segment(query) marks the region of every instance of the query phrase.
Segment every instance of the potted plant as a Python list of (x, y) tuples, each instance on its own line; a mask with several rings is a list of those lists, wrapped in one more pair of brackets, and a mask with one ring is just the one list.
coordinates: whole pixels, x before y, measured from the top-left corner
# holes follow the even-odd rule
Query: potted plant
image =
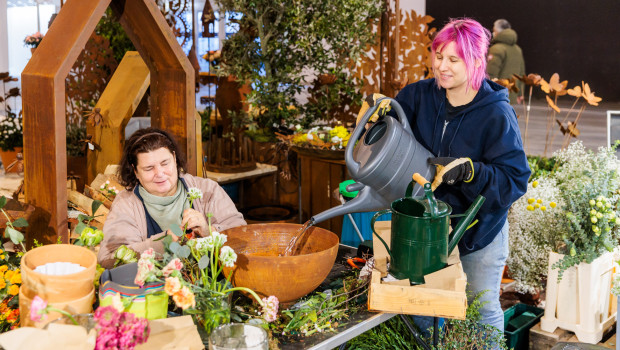
[(3, 91), (0, 100), (4, 105), (4, 116), (0, 115), (0, 156), (6, 172), (20, 172), (24, 170), (19, 166), (13, 166), (6, 170), (11, 164), (15, 165), (18, 159), (17, 155), (22, 152), (23, 146), (23, 135), (21, 111), (16, 114), (15, 109), (15, 102), (12, 109), (9, 102), (12, 98), (13, 102), (20, 94), (20, 90), (17, 86), (7, 90), (7, 83), (17, 81), (17, 78), (13, 78), (7, 73), (0, 73), (0, 77), (3, 83)]
[[(284, 6), (265, 0), (216, 0), (220, 10), (241, 15), (237, 22), (238, 32), (224, 42), (218, 71), (219, 75), (236, 77), (241, 84), (249, 83), (252, 89), (247, 95), (248, 112), (239, 115), (243, 123), (248, 126), (253, 135), (266, 135), (271, 141), (275, 138), (271, 129), (282, 126), (287, 127), (298, 124), (307, 127), (318, 119), (330, 120), (334, 116), (329, 111), (346, 100), (359, 101), (358, 82), (351, 78), (349, 70), (364, 53), (365, 47), (375, 39), (371, 24), (376, 21), (381, 12), (381, 1), (343, 0), (297, 1)], [(309, 104), (301, 102), (298, 95), (309, 92), (311, 96)]]

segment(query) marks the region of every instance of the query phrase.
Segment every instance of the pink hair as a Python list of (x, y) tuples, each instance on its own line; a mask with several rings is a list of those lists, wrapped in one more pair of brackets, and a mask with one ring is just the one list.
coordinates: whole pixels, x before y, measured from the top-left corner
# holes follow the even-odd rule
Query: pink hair
[[(431, 47), (433, 60), (438, 49), (451, 42), (455, 42), (457, 54), (464, 62), (467, 70), (468, 82), (468, 86), (475, 90), (479, 89), (482, 83), (487, 76), (486, 71), (488, 46), (490, 42), (491, 33), (478, 22), (472, 19), (466, 18), (460, 19), (453, 19), (438, 32), (433, 41)], [(478, 66), (475, 65), (479, 62)]]

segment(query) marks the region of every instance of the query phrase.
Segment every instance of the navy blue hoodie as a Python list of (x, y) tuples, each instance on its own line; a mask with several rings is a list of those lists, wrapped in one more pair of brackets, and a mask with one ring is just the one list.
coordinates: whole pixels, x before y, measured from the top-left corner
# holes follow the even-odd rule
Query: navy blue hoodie
[[(460, 254), (464, 255), (484, 248), (494, 239), (504, 225), (509, 207), (526, 192), (528, 179), (531, 172), (525, 155), (515, 112), (509, 103), (507, 89), (489, 80), (484, 81), (472, 104), (460, 112), (456, 117), (445, 124), (447, 99), (445, 89), (439, 89), (434, 79), (427, 79), (406, 86), (395, 98), (401, 105), (412, 127), (416, 139), (437, 157), (470, 157), (474, 165), (474, 176), (471, 182), (452, 185), (442, 184), (435, 190), (435, 197), (452, 205), (454, 215), (465, 212), (478, 195), (483, 195), (486, 199), (477, 216), (479, 222), (467, 231), (459, 243)], [(453, 227), (459, 220), (452, 219)]]

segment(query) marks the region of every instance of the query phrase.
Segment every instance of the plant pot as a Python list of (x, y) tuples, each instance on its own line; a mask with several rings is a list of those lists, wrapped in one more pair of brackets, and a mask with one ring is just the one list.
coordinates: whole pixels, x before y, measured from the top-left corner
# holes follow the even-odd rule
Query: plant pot
[[(21, 317), (20, 324), (21, 327), (30, 326), (40, 328), (44, 327), (47, 323), (64, 316), (57, 312), (51, 312), (47, 315), (46, 319), (40, 322), (33, 322), (30, 318), (30, 307), (35, 296), (26, 291), (22, 285), (19, 294), (19, 308)], [(49, 305), (72, 314), (78, 314), (91, 313), (93, 310), (93, 304), (95, 300), (94, 290), (94, 286), (91, 286), (90, 292), (83, 296), (67, 300), (63, 302), (59, 302), (49, 303)]]
[(269, 346), (267, 332), (263, 329), (257, 326), (239, 323), (231, 323), (222, 325), (214, 329), (209, 338), (209, 349), (218, 350), (240, 349), (251, 350), (268, 350)]
[[(21, 289), (32, 299), (36, 294), (49, 303), (62, 303), (81, 298), (90, 293), (93, 293), (95, 270), (97, 262), (97, 258), (95, 254), (87, 248), (66, 244), (51, 244), (36, 248), (27, 252), (21, 259), (22, 281), (23, 281)], [(78, 264), (86, 268), (80, 272), (64, 275), (48, 275), (33, 271), (36, 267), (51, 262), (69, 262)], [(88, 312), (88, 310), (80, 310), (80, 312)]]
[(18, 173), (18, 169), (19, 170), (17, 166), (12, 167), (8, 172), (5, 168), (12, 163), (17, 159), (17, 154), (23, 152), (23, 147), (15, 147), (12, 151), (8, 151), (0, 150), (0, 158), (2, 161), (3, 166), (5, 169), (5, 173)]
[(546, 332), (553, 333), (557, 327), (574, 332), (580, 342), (595, 344), (602, 340), (603, 332), (611, 326), (616, 319), (616, 306), (609, 302), (612, 300), (611, 291), (612, 277), (614, 265), (613, 253), (607, 252), (589, 264), (581, 263), (564, 271), (562, 280), (558, 283), (558, 270), (550, 267), (564, 255), (550, 252), (549, 257), (549, 270), (546, 289), (546, 300), (545, 313), (541, 320), (541, 329)]

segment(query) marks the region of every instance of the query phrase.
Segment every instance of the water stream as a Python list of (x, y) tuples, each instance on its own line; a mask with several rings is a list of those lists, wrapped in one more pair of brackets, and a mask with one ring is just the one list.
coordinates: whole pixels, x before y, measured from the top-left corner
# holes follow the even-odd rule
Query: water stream
[(305, 237), (305, 234), (312, 225), (312, 220), (308, 220), (298, 231), (292, 238), (289, 242), (282, 256), (291, 256), (299, 254), (299, 250), (304, 247), (306, 240), (307, 242), (307, 237)]

